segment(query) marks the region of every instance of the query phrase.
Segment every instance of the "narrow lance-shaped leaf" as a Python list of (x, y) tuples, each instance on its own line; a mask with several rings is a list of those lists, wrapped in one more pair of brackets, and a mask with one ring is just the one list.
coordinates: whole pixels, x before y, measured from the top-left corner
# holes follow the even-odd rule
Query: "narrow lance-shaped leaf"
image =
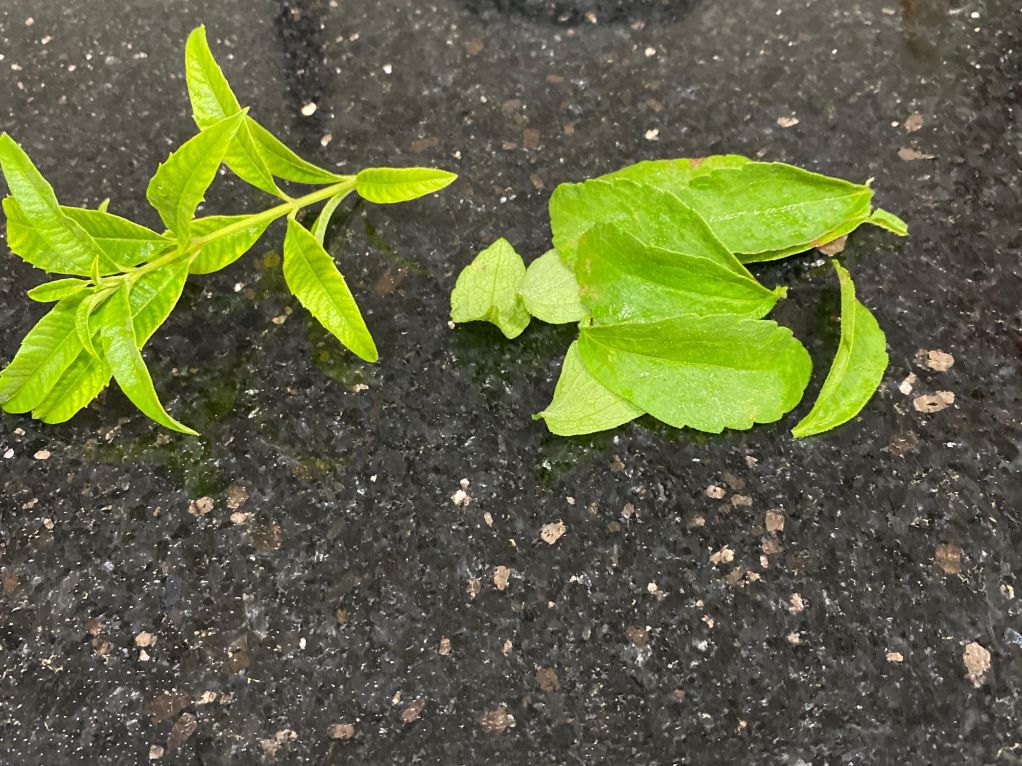
[(245, 121), (252, 139), (261, 157), (272, 174), (277, 177), (298, 183), (311, 184), (330, 184), (342, 179), (341, 175), (322, 168), (302, 158), (251, 117), (247, 117)]
[(582, 300), (597, 324), (612, 324), (630, 322), (649, 322), (681, 315), (702, 315), (726, 314), (739, 318), (759, 319), (766, 315), (785, 292), (783, 288), (772, 291), (765, 288), (737, 263), (731, 268), (712, 258), (696, 253), (679, 253), (647, 245), (612, 224), (597, 224), (580, 239), (576, 269)]
[(643, 414), (643, 410), (605, 387), (588, 371), (578, 351), (578, 342), (574, 341), (565, 356), (552, 401), (543, 411), (534, 415), (534, 419), (543, 419), (551, 432), (557, 435), (568, 436), (592, 433), (617, 427)]
[(90, 283), (85, 280), (70, 278), (63, 278), (36, 286), (27, 292), (28, 297), (35, 301), (45, 303), (58, 301), (84, 291)]
[(833, 261), (841, 287), (841, 333), (839, 345), (830, 370), (812, 410), (792, 430), (793, 435), (800, 438), (830, 430), (854, 418), (868, 402), (878, 388), (888, 364), (885, 336), (871, 312), (857, 300), (852, 279), (844, 267)]
[(95, 241), (76, 223), (63, 214), (53, 190), (21, 147), (7, 133), (0, 135), (0, 166), (12, 196), (2, 202), (8, 224), (8, 245), (12, 251), (34, 266), (49, 272), (86, 275), (93, 260), (99, 257), (104, 268), (116, 271), (120, 266), (103, 253)]
[(579, 285), (573, 272), (563, 264), (556, 250), (551, 250), (529, 264), (518, 291), (526, 309), (531, 315), (542, 321), (553, 324), (579, 322), (587, 316), (587, 311), (580, 298)]
[(133, 322), (128, 283), (124, 282), (110, 300), (109, 309), (102, 314), (101, 330), (105, 360), (120, 388), (136, 407), (153, 420), (170, 429), (190, 435), (199, 435), (194, 430), (182, 424), (170, 416), (159, 401), (151, 377), (140, 352)]
[(314, 236), (322, 245), (325, 241), (325, 236), (331, 220), (337, 208), (350, 192), (346, 191), (333, 197), (326, 203), (318, 216), (313, 229)]
[(479, 253), (471, 263), (465, 267), (459, 276), (451, 296), (451, 318), (454, 322), (487, 321), (497, 326), (507, 338), (512, 339), (521, 334), (530, 323), (531, 318), (518, 291), (526, 273), (526, 268), (522, 259), (506, 239), (501, 238)]
[(76, 312), (75, 321), (80, 343), (87, 354), (99, 360), (99, 356), (93, 344), (93, 333), (90, 321), (95, 309), (112, 296), (112, 290), (104, 288), (91, 293), (80, 303)]
[(653, 323), (582, 328), (578, 349), (589, 372), (604, 386), (667, 424), (718, 433), (725, 428), (748, 429), (755, 423), (775, 422), (799, 403), (811, 372), (810, 356), (788, 329), (769, 321), (740, 319), (728, 316), (685, 316)]
[[(116, 215), (100, 210), (62, 206), (61, 211), (69, 218), (83, 228), (95, 241), (102, 251), (124, 268), (132, 267), (152, 259), (157, 255), (170, 248), (173, 244), (160, 234), (148, 228)], [(103, 269), (101, 264), (100, 274), (116, 273)]]
[(215, 177), (229, 146), (243, 119), (243, 114), (239, 113), (218, 122), (187, 141), (160, 166), (148, 186), (147, 198), (160, 215), (167, 227), (173, 231), (179, 243), (187, 243), (190, 233), (190, 225), (197, 208)]
[[(213, 216), (196, 219), (192, 224), (192, 237), (197, 238), (204, 238), (232, 226), (232, 232), (218, 237), (201, 246), (197, 254), (191, 261), (190, 274), (204, 274), (216, 272), (232, 263), (253, 247), (268, 227), (270, 222), (254, 220), (253, 216), (239, 215), (241, 216)], [(233, 231), (233, 227), (242, 226), (248, 220), (251, 225)]]
[[(205, 26), (200, 26), (191, 33), (187, 41), (185, 61), (187, 84), (194, 120), (200, 129), (205, 129), (224, 119), (242, 111), (240, 104), (212, 53), (207, 42)], [(248, 183), (271, 194), (280, 196), (280, 191), (258, 149), (246, 119), (239, 128), (225, 156), (225, 162), (231, 170)]]
[(457, 178), (455, 174), (438, 169), (417, 167), (407, 168), (366, 168), (356, 175), (356, 192), (369, 202), (384, 204), (406, 202), (438, 191), (449, 185)]
[(28, 332), (13, 360), (0, 374), (0, 404), (5, 411), (13, 413), (27, 412), (43, 401), (63, 373), (71, 364), (82, 349), (75, 327), (75, 313), (85, 294), (79, 293), (59, 302)]
[(360, 311), (345, 281), (332, 259), (312, 233), (307, 230), (293, 218), (289, 217), (284, 247), (283, 270), (288, 287), (306, 309), (345, 346), (358, 356), (370, 363), (378, 360), (378, 352)]
[[(179, 299), (188, 274), (188, 261), (183, 259), (139, 277), (129, 295), (136, 340), (141, 349), (169, 315)], [(33, 417), (47, 423), (59, 423), (67, 421), (93, 400), (110, 383), (111, 373), (106, 362), (81, 352), (60, 378), (47, 396), (32, 412)], [(99, 327), (103, 322), (94, 318), (92, 322), (94, 344), (98, 341)], [(98, 309), (99, 314), (111, 309), (108, 303)]]

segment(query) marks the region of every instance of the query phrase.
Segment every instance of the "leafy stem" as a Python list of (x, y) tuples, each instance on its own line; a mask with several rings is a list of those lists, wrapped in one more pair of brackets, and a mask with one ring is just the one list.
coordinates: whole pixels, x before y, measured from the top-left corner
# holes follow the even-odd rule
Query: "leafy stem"
[[(198, 132), (160, 164), (145, 193), (166, 227), (161, 233), (108, 212), (105, 202), (96, 210), (60, 206), (52, 188), (19, 145), (7, 134), (0, 135), (0, 165), (11, 194), (3, 200), (9, 248), (30, 264), (48, 273), (68, 275), (29, 290), (31, 299), (56, 304), (26, 336), (13, 360), (0, 374), (0, 407), (10, 413), (29, 413), (48, 424), (66, 421), (92, 401), (113, 378), (138, 409), (165, 427), (190, 435), (196, 432), (170, 415), (160, 402), (140, 351), (174, 308), (190, 274), (208, 274), (225, 268), (254, 246), (271, 222), (287, 216), (283, 264), (284, 279), (297, 300), (341, 343), (367, 362), (377, 361), (377, 349), (356, 302), (336, 264), (321, 244), (332, 213), (343, 198), (354, 191), (369, 202), (397, 204), (442, 190), (456, 178), (451, 172), (428, 168), (371, 168), (343, 176), (304, 160), (250, 116), (248, 108), (242, 108), (209, 49), (203, 27), (189, 35), (185, 60), (188, 88)], [(284, 202), (254, 214), (195, 216), (223, 163), (244, 181)], [(326, 201), (312, 232), (297, 221), (299, 210)], [(294, 197), (279, 182), (317, 187)]]

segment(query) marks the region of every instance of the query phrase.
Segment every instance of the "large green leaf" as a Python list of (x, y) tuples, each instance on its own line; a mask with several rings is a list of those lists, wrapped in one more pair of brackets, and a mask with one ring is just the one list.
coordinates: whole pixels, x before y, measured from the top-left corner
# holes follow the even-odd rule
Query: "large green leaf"
[(438, 191), (449, 185), (457, 178), (455, 174), (439, 169), (415, 167), (405, 168), (366, 168), (356, 175), (356, 192), (369, 202), (384, 204), (406, 202)]
[(170, 416), (159, 401), (151, 377), (140, 352), (133, 321), (129, 285), (125, 281), (110, 300), (105, 311), (99, 315), (104, 358), (120, 388), (136, 407), (153, 420), (170, 429), (191, 435), (199, 435), (194, 430), (182, 424)]
[(872, 192), (869, 187), (813, 173), (786, 164), (754, 162), (736, 155), (720, 155), (697, 160), (663, 160), (638, 163), (602, 177), (607, 179), (627, 178), (648, 184), (677, 195), (704, 217), (721, 240), (745, 263), (778, 259), (824, 244), (849, 233), (866, 222), (904, 236), (908, 228), (897, 216), (882, 210), (871, 211)]
[(613, 181), (591, 180), (578, 184), (561, 184), (553, 193), (549, 206), (554, 245), (567, 265), (574, 268), (578, 241), (596, 223), (612, 223), (645, 244), (675, 252), (697, 254), (716, 261), (726, 268), (740, 272), (745, 271), (740, 263), (694, 210), (682, 202), (676, 195), (658, 188), (626, 179), (618, 179)]
[(451, 296), (451, 319), (455, 322), (487, 321), (497, 326), (507, 338), (512, 339), (521, 334), (530, 323), (531, 318), (518, 291), (526, 274), (526, 268), (522, 259), (506, 239), (501, 238), (479, 253), (473, 261), (465, 267), (459, 276)]
[(694, 178), (721, 170), (737, 169), (752, 161), (740, 155), (716, 155), (703, 158), (688, 158), (642, 161), (599, 177), (604, 180), (626, 179), (647, 184), (671, 191), (687, 186)]
[(205, 193), (213, 181), (231, 143), (244, 117), (243, 112), (226, 118), (204, 130), (186, 142), (161, 165), (147, 187), (147, 198), (180, 243), (187, 243), (190, 233), (190, 225), (199, 204), (203, 201)]
[(845, 235), (869, 219), (871, 212), (872, 191), (869, 187), (818, 174), (780, 163), (750, 163), (739, 168), (723, 170), (694, 178), (684, 186), (670, 189), (700, 214), (719, 238), (745, 262), (771, 260), (806, 250)]
[(579, 243), (576, 272), (581, 291), (581, 298), (596, 323), (609, 324), (632, 322), (650, 322), (682, 315), (701, 315), (726, 314), (741, 318), (759, 319), (766, 315), (785, 291), (782, 287), (772, 292), (764, 287), (736, 262), (730, 266), (696, 252), (682, 254), (644, 244), (613, 224), (597, 224), (584, 235)]
[(677, 427), (689, 427), (717, 434), (725, 428), (748, 429), (755, 423), (774, 422), (799, 403), (811, 372), (810, 356), (788, 329), (769, 321), (741, 319), (727, 316), (684, 316), (653, 323), (584, 328), (580, 333), (579, 350), (586, 367), (601, 384), (658, 419)]
[(283, 271), (289, 289), (315, 318), (344, 345), (361, 358), (374, 363), (378, 358), (378, 352), (360, 311), (345, 281), (332, 259), (314, 235), (293, 219), (289, 217), (284, 246)]
[(88, 288), (89, 282), (85, 280), (73, 278), (62, 278), (38, 285), (27, 292), (28, 297), (35, 301), (43, 303), (55, 302), (82, 292)]
[[(185, 61), (187, 84), (194, 120), (200, 129), (206, 129), (227, 117), (235, 115), (242, 110), (240, 104), (212, 53), (207, 42), (205, 26), (200, 26), (191, 33), (187, 41)], [(280, 195), (280, 190), (255, 144), (247, 119), (238, 129), (225, 157), (225, 162), (232, 171), (248, 183), (271, 194)]]
[(279, 178), (303, 184), (330, 184), (342, 179), (341, 175), (319, 167), (303, 159), (252, 118), (246, 117), (246, 126), (261, 157), (272, 174)]
[[(182, 259), (162, 268), (145, 274), (136, 281), (129, 297), (136, 340), (141, 349), (167, 318), (179, 299), (188, 275), (188, 261)], [(32, 412), (33, 417), (47, 423), (59, 423), (67, 421), (97, 397), (110, 381), (112, 372), (104, 360), (94, 358), (82, 351), (67, 369), (47, 396)], [(99, 340), (99, 326), (103, 323), (94, 318), (92, 322), (94, 344)], [(107, 304), (99, 309), (100, 314), (107, 310)]]
[[(253, 247), (269, 225), (270, 221), (263, 220), (216, 238), (203, 245), (191, 263), (190, 274), (207, 274), (223, 269)], [(226, 228), (240, 225), (253, 216), (213, 216), (197, 219), (192, 224), (192, 235), (196, 238), (206, 237)]]
[(592, 376), (581, 359), (577, 341), (571, 344), (565, 356), (552, 401), (543, 411), (534, 415), (534, 419), (543, 419), (551, 432), (557, 435), (566, 436), (585, 434), (614, 428), (642, 415), (643, 410), (605, 387)]
[(556, 250), (551, 250), (529, 264), (518, 290), (527, 311), (533, 316), (542, 321), (553, 324), (579, 322), (587, 316), (587, 311), (580, 298), (579, 285), (573, 272), (564, 265)]
[(853, 282), (846, 269), (834, 261), (841, 288), (841, 337), (834, 361), (813, 408), (793, 429), (792, 434), (799, 438), (816, 434), (832, 429), (854, 418), (868, 402), (878, 388), (888, 364), (885, 336), (871, 312), (857, 300)]
[(60, 301), (28, 332), (13, 360), (0, 374), (0, 405), (6, 412), (21, 413), (31, 410), (43, 400), (82, 349), (76, 330), (75, 317), (78, 306), (84, 298), (84, 293), (79, 293)]
[(52, 273), (87, 275), (94, 260), (99, 257), (101, 269), (109, 273), (119, 270), (119, 265), (109, 258), (83, 228), (63, 214), (53, 190), (21, 147), (7, 133), (0, 135), (0, 165), (12, 196), (2, 202), (8, 225), (8, 245), (12, 251), (34, 266)]
[(169, 249), (172, 245), (165, 237), (148, 228), (116, 215), (100, 210), (62, 206), (61, 211), (85, 230), (109, 257), (125, 268), (132, 267), (152, 259), (158, 254)]

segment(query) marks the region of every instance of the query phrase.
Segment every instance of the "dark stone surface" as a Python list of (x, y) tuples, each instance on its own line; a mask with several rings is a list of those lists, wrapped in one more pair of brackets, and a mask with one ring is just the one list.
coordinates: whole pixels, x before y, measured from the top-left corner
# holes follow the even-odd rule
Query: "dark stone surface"
[[(461, 173), (460, 182), (438, 196), (400, 207), (356, 209), (330, 239), (383, 351), (378, 366), (361, 365), (307, 319), (272, 265), (280, 228), (225, 273), (190, 281), (180, 307), (146, 350), (158, 388), (170, 410), (205, 434), (198, 440), (161, 433), (113, 390), (67, 426), (47, 427), (23, 417), (0, 416), (0, 763), (141, 764), (157, 744), (171, 763), (586, 763), (969, 764), (1020, 763), (1019, 695), (1022, 678), (1020, 427), (1020, 8), (1005, 1), (550, 2), (528, 0), (119, 2), (5, 0), (0, 7), (0, 123), (27, 148), (68, 204), (94, 204), (111, 195), (113, 210), (155, 225), (143, 189), (158, 160), (191, 133), (181, 63), (186, 32), (202, 21), (237, 91), (258, 118), (313, 159), (351, 170), (366, 164), (437, 164)], [(546, 248), (546, 200), (552, 187), (644, 158), (727, 152), (775, 158), (857, 180), (874, 177), (880, 203), (911, 222), (910, 240), (867, 229), (852, 236), (844, 258), (888, 334), (892, 364), (881, 391), (857, 421), (827, 436), (796, 443), (786, 432), (812, 400), (781, 424), (712, 437), (643, 422), (592, 438), (554, 439), (528, 416), (547, 403), (571, 330), (535, 325), (513, 344), (485, 325), (447, 329), (447, 299), (457, 271), (479, 247), (504, 234), (531, 258)], [(778, 316), (812, 346), (820, 380), (835, 346), (835, 286), (813, 255), (758, 270), (766, 280), (793, 286)], [(40, 277), (7, 253), (0, 261), (0, 358), (6, 361), (41, 310), (22, 296)], [(897, 387), (911, 371), (920, 377), (914, 394), (953, 390), (955, 406), (927, 417)], [(211, 196), (210, 211), (253, 209), (258, 197), (227, 178)], [(991, 652), (991, 668), (977, 688), (967, 680), (962, 648), (973, 641)], [(912, 362), (919, 347), (953, 353), (956, 366), (938, 375)], [(947, 574), (933, 560), (938, 544), (961, 548), (961, 574)], [(245, 487), (247, 522), (231, 523), (228, 487)], [(767, 510), (782, 509), (785, 529), (763, 545)], [(541, 526), (562, 519), (568, 532), (553, 546), (539, 540)], [(216, 506), (207, 516), (189, 515), (189, 502), (208, 495)], [(465, 478), (473, 502), (463, 510), (449, 500)], [(936, 156), (933, 160), (902, 161), (903, 146)], [(492, 580), (496, 566), (513, 570), (505, 591)], [(715, 566), (708, 559), (727, 545), (735, 560)], [(907, 134), (902, 122), (919, 111), (924, 127)], [(538, 130), (539, 146), (524, 149), (523, 129)], [(722, 501), (703, 494), (709, 484), (728, 490)], [(137, 634), (155, 635), (144, 660)]]

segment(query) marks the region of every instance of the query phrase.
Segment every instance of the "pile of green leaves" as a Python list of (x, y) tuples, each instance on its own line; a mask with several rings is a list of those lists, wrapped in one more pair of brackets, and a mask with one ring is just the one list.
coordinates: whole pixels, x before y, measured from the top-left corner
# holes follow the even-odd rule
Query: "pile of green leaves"
[[(730, 154), (695, 160), (646, 161), (589, 181), (558, 186), (549, 203), (554, 248), (527, 266), (506, 239), (497, 240), (462, 271), (452, 295), (452, 319), (456, 322), (489, 320), (511, 339), (522, 333), (533, 317), (549, 323), (578, 323), (581, 332), (567, 351), (551, 404), (538, 415), (556, 435), (576, 435), (614, 428), (646, 413), (668, 424), (714, 433), (777, 421), (801, 401), (812, 371), (809, 353), (787, 328), (765, 319), (787, 288), (767, 289), (749, 271), (746, 264), (780, 259), (830, 243), (868, 222), (904, 237), (908, 227), (897, 216), (872, 207), (872, 189), (783, 164), (756, 162)], [(849, 421), (866, 405), (878, 386), (888, 363), (884, 335), (870, 311), (857, 300), (849, 272), (834, 260), (841, 291), (841, 339), (834, 362), (813, 409), (792, 430), (797, 438), (819, 433)]]
[[(369, 363), (377, 360), (377, 349), (354, 298), (323, 243), (329, 220), (341, 201), (353, 191), (372, 203), (399, 203), (437, 191), (454, 181), (454, 174), (427, 168), (369, 168), (352, 175), (339, 175), (302, 159), (243, 110), (208, 47), (204, 27), (192, 32), (186, 47), (187, 84), (198, 133), (172, 153), (152, 177), (146, 195), (167, 229), (161, 233), (108, 212), (105, 202), (98, 210), (61, 206), (50, 186), (17, 143), (7, 134), (0, 135), (0, 165), (11, 194), (3, 200), (9, 249), (44, 272), (66, 276), (29, 290), (30, 299), (56, 304), (25, 337), (14, 359), (0, 374), (0, 406), (10, 413), (29, 413), (48, 424), (66, 421), (92, 401), (113, 378), (131, 401), (150, 418), (178, 432), (196, 433), (167, 414), (158, 397), (140, 351), (172, 311), (190, 274), (207, 274), (224, 268), (252, 248), (273, 220), (288, 218), (282, 263), (286, 283), (299, 302), (348, 349)], [(278, 205), (254, 214), (194, 217), (222, 163), (242, 180), (278, 199)], [(326, 203), (310, 230), (296, 220), (300, 210), (320, 202)], [(279, 180), (316, 188), (295, 198), (280, 187)]]

